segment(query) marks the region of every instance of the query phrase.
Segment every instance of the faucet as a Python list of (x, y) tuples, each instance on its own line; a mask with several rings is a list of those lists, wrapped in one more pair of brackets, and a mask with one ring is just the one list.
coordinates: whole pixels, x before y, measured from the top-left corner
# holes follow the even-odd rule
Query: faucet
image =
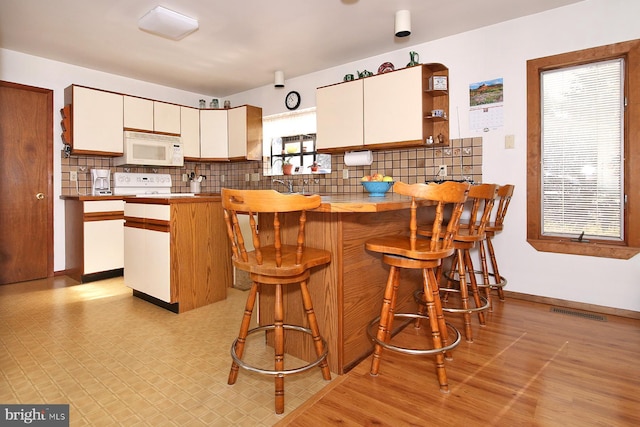
[(294, 193), (294, 185), (292, 181), (291, 180), (285, 181), (278, 179), (273, 179), (272, 182), (275, 183), (279, 183), (285, 186), (287, 186), (289, 194), (290, 193)]

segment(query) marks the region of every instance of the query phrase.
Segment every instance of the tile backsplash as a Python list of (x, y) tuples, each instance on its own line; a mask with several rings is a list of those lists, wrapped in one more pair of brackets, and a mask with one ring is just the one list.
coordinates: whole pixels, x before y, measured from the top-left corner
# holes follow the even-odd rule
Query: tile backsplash
[[(472, 179), (476, 182), (482, 182), (482, 137), (453, 139), (448, 147), (428, 148), (424, 147), (373, 152), (373, 163), (369, 166), (345, 167), (343, 154), (332, 154), (332, 173), (323, 175), (262, 176), (262, 163), (258, 161), (237, 162), (229, 163), (186, 162), (183, 168), (167, 167), (116, 167), (111, 165), (111, 157), (77, 156), (66, 157), (62, 151), (62, 195), (89, 195), (91, 191), (91, 180), (90, 169), (109, 169), (113, 172), (163, 173), (172, 175), (172, 192), (190, 192), (189, 182), (182, 182), (183, 174), (195, 173), (206, 177), (202, 183), (201, 192), (206, 193), (219, 193), (222, 187), (246, 189), (264, 189), (273, 188), (284, 190), (279, 184), (273, 184), (272, 179), (293, 180), (296, 191), (301, 191), (303, 184), (305, 192), (322, 193), (345, 193), (364, 192), (359, 180), (362, 176), (377, 173), (393, 176), (395, 180), (409, 183), (422, 182), (436, 178), (440, 165), (447, 165), (448, 179)], [(77, 171), (77, 181), (73, 183), (70, 179), (70, 171)], [(348, 178), (344, 178), (344, 170), (347, 170)]]

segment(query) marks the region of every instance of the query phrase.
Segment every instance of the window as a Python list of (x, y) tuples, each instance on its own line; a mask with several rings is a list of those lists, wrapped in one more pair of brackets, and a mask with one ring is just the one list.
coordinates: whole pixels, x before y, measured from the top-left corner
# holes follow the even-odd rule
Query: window
[(527, 196), (528, 200), (527, 237), (530, 244), (541, 251), (628, 259), (640, 251), (640, 196), (630, 191), (640, 185), (640, 112), (637, 104), (640, 100), (640, 78), (638, 71), (640, 64), (640, 40), (612, 45), (528, 61), (528, 173)]

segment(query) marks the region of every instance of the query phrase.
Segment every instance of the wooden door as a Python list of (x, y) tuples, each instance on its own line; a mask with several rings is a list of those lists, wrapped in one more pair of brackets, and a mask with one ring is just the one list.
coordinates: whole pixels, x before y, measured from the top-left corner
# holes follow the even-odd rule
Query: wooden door
[(4, 284), (48, 277), (53, 276), (53, 173), (52, 169), (53, 149), (53, 90), (32, 87), (0, 81), (0, 284)]

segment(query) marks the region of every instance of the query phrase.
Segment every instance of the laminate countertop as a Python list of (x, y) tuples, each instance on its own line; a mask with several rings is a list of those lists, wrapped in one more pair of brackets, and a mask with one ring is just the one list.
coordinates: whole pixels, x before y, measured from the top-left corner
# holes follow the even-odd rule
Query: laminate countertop
[[(381, 212), (397, 210), (409, 208), (411, 203), (410, 197), (399, 195), (391, 192), (387, 192), (384, 197), (371, 197), (366, 193), (345, 193), (321, 194), (322, 202), (321, 206), (313, 210), (320, 212)], [(104, 200), (123, 200), (137, 203), (152, 204), (191, 203), (220, 202), (220, 193), (202, 193), (195, 196), (180, 196), (179, 193), (172, 193), (172, 195), (165, 197), (159, 195), (154, 197), (134, 196), (90, 196), (86, 195), (60, 196), (62, 199), (69, 200), (89, 201)]]

